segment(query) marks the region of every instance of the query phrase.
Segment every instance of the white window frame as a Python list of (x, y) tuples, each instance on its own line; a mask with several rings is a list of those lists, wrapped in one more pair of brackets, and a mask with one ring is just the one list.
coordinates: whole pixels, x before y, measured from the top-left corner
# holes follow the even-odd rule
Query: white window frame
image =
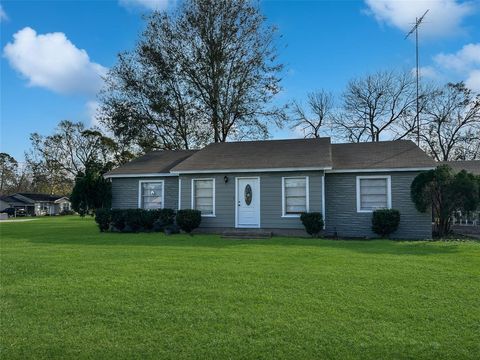
[(145, 183), (162, 183), (162, 190), (161, 197), (162, 205), (161, 209), (165, 208), (164, 196), (165, 192), (165, 181), (163, 180), (139, 180), (138, 193), (138, 207), (139, 209), (143, 209), (142, 204), (142, 184)]
[(375, 210), (362, 210), (361, 207), (360, 184), (361, 180), (364, 179), (386, 179), (387, 181), (387, 209), (391, 209), (392, 207), (392, 203), (391, 180), (391, 176), (389, 175), (367, 175), (365, 176), (357, 176), (356, 179), (356, 197), (357, 213), (371, 213)]
[(182, 193), (182, 180), (179, 176), (178, 181), (178, 210), (180, 210), (182, 209), (181, 205)]
[(195, 189), (194, 185), (195, 181), (210, 180), (212, 180), (213, 184), (213, 187), (212, 192), (213, 190), (212, 198), (213, 196), (212, 202), (213, 200), (212, 209), (212, 214), (201, 214), (202, 217), (216, 217), (216, 189), (216, 184), (215, 178), (192, 178), (191, 181), (191, 209), (195, 209), (194, 204), (195, 206)]
[(309, 204), (310, 200), (309, 195), (309, 176), (305, 176), (299, 175), (301, 176), (296, 176), (282, 177), (282, 218), (298, 218), (302, 215), (298, 214), (287, 214), (286, 211), (285, 190), (285, 180), (288, 179), (305, 178), (306, 182), (306, 212), (309, 212)]

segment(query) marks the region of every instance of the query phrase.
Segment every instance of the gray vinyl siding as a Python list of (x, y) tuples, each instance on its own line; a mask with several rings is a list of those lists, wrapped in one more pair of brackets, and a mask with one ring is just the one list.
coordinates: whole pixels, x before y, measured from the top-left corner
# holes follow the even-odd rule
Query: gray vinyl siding
[(164, 208), (178, 209), (178, 177), (174, 176), (172, 177), (150, 177), (128, 178), (112, 178), (112, 208), (123, 209), (134, 208), (138, 208), (139, 180), (148, 181), (164, 180)]
[(339, 237), (378, 237), (371, 229), (371, 221), (372, 213), (357, 213), (356, 192), (356, 176), (371, 175), (391, 175), (392, 208), (399, 210), (401, 215), (401, 219), (399, 228), (392, 236), (392, 238), (417, 239), (424, 239), (432, 237), (431, 212), (421, 213), (416, 210), (410, 196), (410, 185), (418, 172), (393, 172), (391, 173), (381, 173), (326, 174), (326, 186), (325, 190), (326, 204), (325, 218), (326, 222), (326, 234), (332, 234), (336, 231)]
[[(303, 226), (299, 218), (282, 218), (282, 177), (299, 176), (309, 176), (309, 211), (322, 211), (322, 171), (317, 171), (313, 172), (283, 172), (261, 173), (236, 173), (214, 174), (181, 175), (181, 208), (186, 209), (191, 208), (192, 202), (192, 179), (211, 178), (215, 178), (215, 217), (203, 217), (201, 227), (220, 228), (235, 228), (235, 177), (260, 177), (260, 227), (267, 229), (303, 229)], [(226, 175), (228, 178), (228, 182), (223, 181)]]

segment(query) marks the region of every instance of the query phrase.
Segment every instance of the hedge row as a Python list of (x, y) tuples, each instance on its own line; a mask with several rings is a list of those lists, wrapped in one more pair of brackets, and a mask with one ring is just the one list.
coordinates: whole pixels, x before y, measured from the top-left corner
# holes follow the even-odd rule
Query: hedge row
[(189, 233), (199, 226), (201, 221), (201, 215), (199, 211), (195, 210), (180, 210), (176, 212), (172, 209), (157, 209), (153, 210), (135, 209), (96, 209), (95, 219), (101, 232), (109, 231), (112, 232), (154, 232), (164, 231), (167, 233), (178, 233), (180, 229)]

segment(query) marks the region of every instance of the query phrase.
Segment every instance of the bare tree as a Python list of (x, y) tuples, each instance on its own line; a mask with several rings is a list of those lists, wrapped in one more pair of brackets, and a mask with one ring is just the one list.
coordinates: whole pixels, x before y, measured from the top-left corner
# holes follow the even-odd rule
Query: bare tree
[(397, 72), (389, 71), (375, 73), (368, 76), (350, 81), (343, 95), (343, 107), (341, 112), (334, 117), (333, 126), (333, 132), (338, 136), (352, 142), (358, 142), (369, 141), (374, 142), (382, 139), (399, 139), (407, 137), (415, 130), (415, 124), (412, 120), (415, 116), (416, 90), (414, 78), (407, 72)]
[(285, 118), (283, 109), (268, 105), (270, 101), (280, 90), (280, 73), (282, 66), (277, 63), (274, 43), (276, 30), (267, 24), (257, 5), (248, 0), (187, 0), (180, 5), (177, 11), (166, 13), (155, 12), (147, 18), (148, 24), (134, 51), (121, 54), (118, 63), (107, 76), (107, 87), (102, 94), (104, 122), (116, 135), (122, 134), (143, 147), (147, 146), (166, 149), (199, 147), (212, 141), (221, 142), (231, 138), (264, 138), (268, 136), (268, 125), (272, 120), (279, 124)]
[(295, 101), (293, 104), (293, 117), (294, 123), (291, 128), (294, 129), (299, 129), (303, 131), (305, 138), (313, 137), (314, 138), (319, 138), (321, 129), (324, 127), (331, 117), (334, 104), (334, 99), (333, 94), (324, 90), (317, 91), (307, 94), (308, 111), (299, 103)]
[(449, 83), (444, 87), (432, 92), (422, 113), (423, 124), (421, 134), (421, 145), (428, 153), (438, 161), (480, 159), (480, 94), (475, 94), (462, 83)]

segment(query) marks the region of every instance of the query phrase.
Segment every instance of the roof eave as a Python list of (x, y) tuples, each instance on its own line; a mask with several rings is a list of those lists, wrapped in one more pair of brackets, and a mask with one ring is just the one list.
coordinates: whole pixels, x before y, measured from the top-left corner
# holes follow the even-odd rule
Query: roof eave
[(190, 170), (172, 170), (171, 173), (179, 175), (184, 174), (203, 174), (226, 173), (236, 173), (269, 172), (282, 172), (305, 171), (323, 171), (328, 170), (333, 168), (330, 166), (325, 166), (323, 167), (296, 167), (274, 168), (261, 168), (239, 169), (212, 169)]
[(335, 169), (327, 170), (326, 173), (357, 173), (380, 172), (401, 172), (426, 171), (435, 169), (435, 165), (430, 167), (414, 167), (392, 168), (370, 168), (364, 169), (366, 168), (358, 169)]
[(172, 173), (145, 173), (125, 174), (127, 173), (111, 174), (107, 173), (102, 176), (107, 179), (110, 178), (129, 178), (150, 177), (167, 177), (178, 176), (178, 174)]

